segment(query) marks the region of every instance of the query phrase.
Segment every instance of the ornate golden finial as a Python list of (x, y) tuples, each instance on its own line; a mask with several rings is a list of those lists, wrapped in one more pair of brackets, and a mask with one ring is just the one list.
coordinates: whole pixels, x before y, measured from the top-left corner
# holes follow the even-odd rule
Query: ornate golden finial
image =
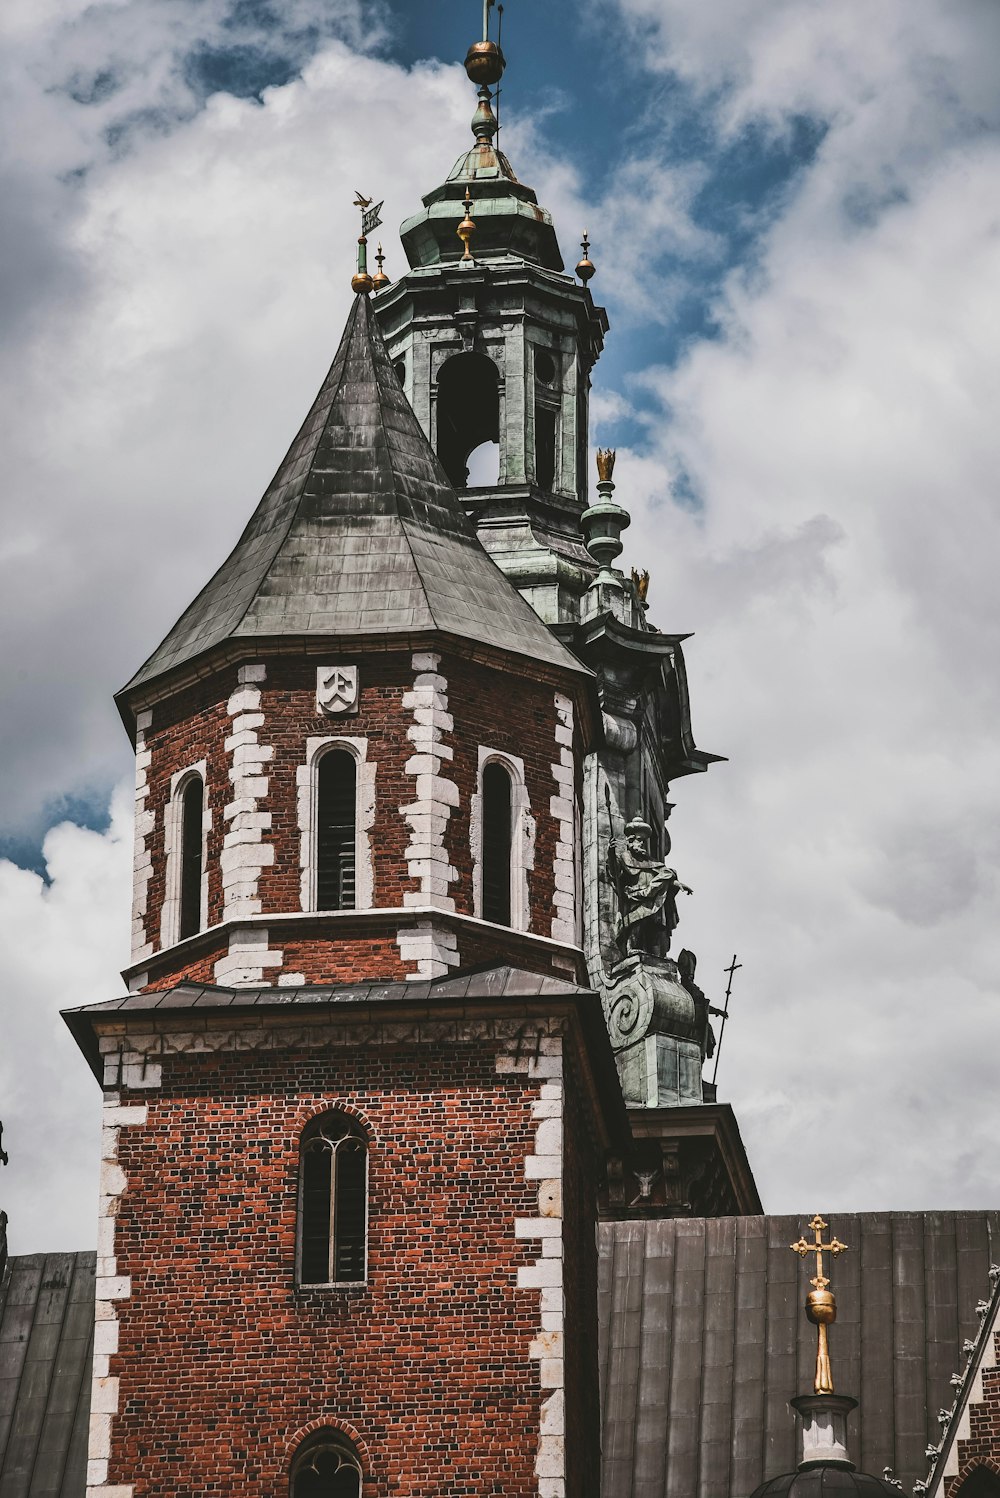
[(601, 482), (612, 482), (616, 457), (616, 450), (608, 449), (598, 449), (596, 457), (599, 478)]
[(575, 269), (575, 273), (585, 287), (596, 272), (596, 268), (589, 257), (590, 240), (586, 228), (582, 236), (581, 247), (583, 254)]
[(829, 1226), (817, 1213), (807, 1226), (814, 1231), (814, 1243), (809, 1243), (803, 1236), (789, 1247), (803, 1259), (810, 1253), (816, 1254), (816, 1274), (809, 1280), (814, 1288), (806, 1296), (806, 1311), (808, 1319), (818, 1327), (817, 1359), (814, 1386), (814, 1394), (833, 1394), (834, 1390), (829, 1353), (827, 1327), (836, 1320), (836, 1303), (834, 1295), (828, 1288), (830, 1281), (823, 1271), (823, 1253), (829, 1253), (835, 1258), (848, 1248), (834, 1236), (829, 1243), (822, 1243), (822, 1233)]
[(377, 248), (376, 256), (375, 256), (378, 268), (376, 273), (372, 280), (373, 288), (376, 292), (391, 284), (390, 278), (384, 272), (384, 264), (385, 256), (380, 242)]
[(357, 189), (354, 204), (362, 214), (362, 232), (358, 242), (357, 270), (352, 279), (352, 288), (356, 294), (367, 294), (372, 291), (374, 282), (368, 271), (367, 256), (367, 235), (381, 224), (380, 211), (383, 206), (382, 202), (373, 207), (371, 197), (366, 197)]
[(475, 223), (471, 217), (471, 211), (472, 199), (467, 186), (464, 199), (465, 216), (456, 231), (458, 236), (464, 244), (464, 253), (461, 259), (463, 263), (473, 262), (473, 258), (470, 248), (470, 242), (476, 229)]
[(638, 598), (641, 603), (645, 603), (647, 599), (650, 575), (648, 570), (644, 570), (640, 571), (633, 567), (631, 570), (631, 578)]

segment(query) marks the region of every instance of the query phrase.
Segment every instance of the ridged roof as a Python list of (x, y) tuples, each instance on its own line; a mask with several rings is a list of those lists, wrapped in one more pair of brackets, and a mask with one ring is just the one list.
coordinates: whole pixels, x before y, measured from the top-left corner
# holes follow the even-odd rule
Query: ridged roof
[(93, 1342), (96, 1255), (92, 1252), (29, 1255), (9, 1258), (6, 1274), (0, 1276), (0, 1498), (85, 1498)]
[[(599, 1226), (604, 1498), (748, 1498), (761, 1483), (793, 1472), (801, 1455), (799, 1424), (788, 1400), (812, 1389), (817, 1335), (803, 1313), (808, 1274), (789, 1248), (812, 1211), (801, 1215), (604, 1223)], [(963, 1338), (975, 1337), (980, 1323), (974, 1308), (989, 1288), (988, 1270), (1000, 1242), (1000, 1213), (993, 1211), (830, 1213), (830, 1226), (851, 1250), (836, 1260), (837, 1321), (829, 1335), (836, 1390), (860, 1400), (848, 1423), (848, 1448), (859, 1469), (872, 1474), (890, 1466), (909, 1492), (914, 1481), (926, 1477), (925, 1447), (941, 1438), (937, 1412), (953, 1402), (950, 1376), (961, 1368)]]
[(356, 297), (336, 357), (306, 420), (232, 553), (118, 698), (230, 640), (274, 640), (284, 637), (393, 635), (437, 630), (584, 674), (587, 670), (552, 634), (485, 552), (401, 387), (366, 296)]

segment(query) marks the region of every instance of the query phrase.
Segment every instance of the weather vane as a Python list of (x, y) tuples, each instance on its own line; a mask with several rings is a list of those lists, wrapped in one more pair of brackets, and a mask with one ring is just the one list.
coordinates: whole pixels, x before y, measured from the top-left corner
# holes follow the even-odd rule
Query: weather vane
[(354, 205), (359, 208), (362, 216), (362, 231), (358, 241), (358, 252), (357, 271), (352, 280), (352, 289), (358, 294), (368, 294), (373, 288), (374, 282), (368, 271), (367, 256), (367, 236), (382, 224), (380, 213), (384, 200), (372, 207), (372, 197), (366, 197), (357, 189)]
[(834, 1390), (829, 1353), (827, 1328), (835, 1321), (837, 1312), (835, 1296), (829, 1289), (830, 1280), (824, 1273), (823, 1256), (825, 1252), (836, 1258), (849, 1247), (834, 1236), (827, 1244), (822, 1241), (822, 1233), (829, 1226), (817, 1213), (807, 1226), (814, 1232), (814, 1242), (808, 1242), (803, 1234), (797, 1242), (790, 1245), (790, 1249), (804, 1259), (812, 1252), (816, 1257), (816, 1274), (809, 1281), (814, 1288), (806, 1296), (806, 1311), (808, 1319), (818, 1328), (817, 1358), (814, 1385), (814, 1394), (833, 1394)]

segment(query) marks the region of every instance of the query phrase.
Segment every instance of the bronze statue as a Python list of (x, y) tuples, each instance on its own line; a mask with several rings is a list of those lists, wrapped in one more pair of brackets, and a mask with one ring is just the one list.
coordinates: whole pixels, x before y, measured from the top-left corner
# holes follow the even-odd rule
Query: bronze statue
[(616, 941), (622, 951), (628, 953), (644, 952), (653, 956), (665, 956), (669, 950), (672, 931), (677, 924), (676, 896), (680, 892), (691, 894), (691, 889), (682, 883), (674, 870), (651, 856), (649, 846), (652, 830), (641, 818), (635, 818), (625, 826), (623, 835), (612, 838), (608, 848), (607, 863), (609, 877), (617, 896), (619, 919)]

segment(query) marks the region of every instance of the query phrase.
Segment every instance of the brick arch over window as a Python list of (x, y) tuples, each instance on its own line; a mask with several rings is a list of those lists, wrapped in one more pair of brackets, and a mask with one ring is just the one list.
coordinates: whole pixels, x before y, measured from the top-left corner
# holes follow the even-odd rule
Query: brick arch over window
[(360, 1498), (364, 1480), (362, 1461), (354, 1442), (340, 1428), (324, 1426), (310, 1434), (299, 1446), (292, 1459), (290, 1475), (290, 1498)]
[(967, 1469), (959, 1486), (955, 1488), (953, 1498), (1000, 1498), (1000, 1476), (993, 1463), (978, 1463)]
[(359, 1120), (344, 1111), (330, 1111), (313, 1118), (301, 1132), (299, 1156), (298, 1281), (302, 1286), (356, 1285), (366, 1280), (367, 1254), (368, 1137)]

